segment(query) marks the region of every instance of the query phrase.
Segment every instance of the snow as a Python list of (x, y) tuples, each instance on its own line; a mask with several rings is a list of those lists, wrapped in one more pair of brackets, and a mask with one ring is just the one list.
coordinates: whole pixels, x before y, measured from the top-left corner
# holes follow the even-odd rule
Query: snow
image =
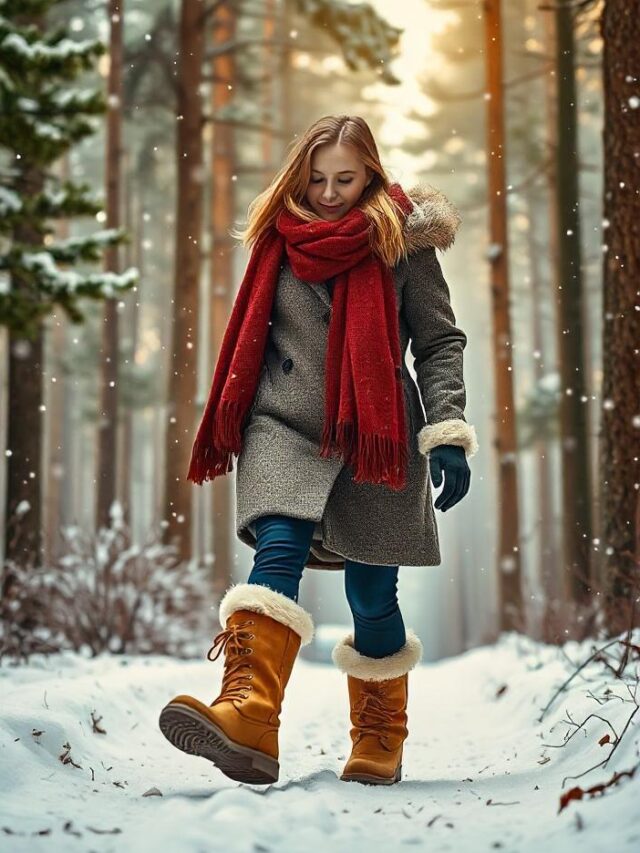
[(23, 114), (23, 118), (28, 121), (32, 130), (39, 139), (46, 139), (53, 142), (59, 142), (65, 139), (63, 132), (54, 124), (50, 122), (38, 121), (34, 120), (26, 114)]
[(67, 89), (65, 90), (53, 90), (48, 94), (57, 108), (64, 110), (81, 110), (92, 104), (96, 97), (96, 89)]
[(20, 259), (25, 267), (37, 273), (41, 281), (50, 290), (73, 291), (82, 286), (93, 286), (101, 292), (104, 297), (115, 297), (120, 289), (125, 289), (135, 283), (139, 277), (139, 271), (133, 267), (126, 270), (122, 273), (105, 272), (89, 274), (78, 273), (73, 270), (62, 270), (58, 268), (51, 253), (45, 250), (36, 252), (23, 252)]
[[(34, 99), (23, 96), (16, 99), (16, 104), (22, 114), (22, 118), (27, 122), (38, 137), (56, 142), (61, 141), (64, 137), (62, 130), (53, 122), (40, 120), (38, 117), (41, 111), (41, 104)], [(80, 112), (87, 109), (90, 104), (96, 99), (96, 90), (79, 90), (69, 89), (61, 91), (55, 88), (50, 88), (44, 92), (44, 98), (49, 100), (55, 110), (65, 113)]]
[[(15, 87), (14, 83), (11, 77), (3, 67), (0, 67), (0, 87), (4, 88), (5, 90), (10, 92), (14, 91)], [(0, 22), (1, 24), (1, 17)]]
[(33, 99), (25, 97), (18, 97), (16, 103), (18, 109), (23, 112), (30, 112), (37, 113), (39, 109), (39, 105), (37, 101)]
[(29, 500), (23, 499), (18, 504), (15, 509), (15, 515), (17, 519), (21, 518), (27, 514), (30, 511), (31, 507)]
[(17, 193), (5, 187), (0, 186), (0, 216), (5, 216), (11, 213), (16, 213), (20, 211), (22, 207), (22, 203)]
[(545, 392), (558, 392), (561, 386), (560, 374), (557, 372), (551, 372), (542, 376), (537, 382), (539, 389)]
[[(612, 745), (597, 743), (611, 729), (595, 717), (578, 732), (573, 725), (596, 712), (620, 733), (634, 706), (623, 683), (600, 663), (585, 668), (538, 723), (541, 711), (578, 662), (587, 658), (592, 647), (570, 643), (562, 650), (507, 633), (496, 643), (414, 669), (409, 676), (409, 736), (405, 744), (402, 782), (386, 788), (341, 782), (339, 776), (350, 746), (346, 678), (332, 665), (298, 657), (285, 697), (280, 734), (280, 780), (271, 786), (247, 786), (229, 780), (204, 759), (180, 753), (163, 738), (157, 726), (158, 711), (178, 692), (188, 692), (210, 702), (219, 689), (222, 661), (176, 661), (162, 656), (86, 658), (73, 653), (34, 658), (26, 665), (0, 667), (0, 756), (0, 823), (3, 851), (192, 851), (355, 851), (416, 849), (433, 851), (564, 851), (640, 850), (640, 818), (637, 807), (640, 772), (599, 796), (572, 802), (559, 812), (559, 796), (577, 783), (585, 787), (609, 780), (615, 770), (630, 770), (638, 761), (638, 727), (631, 724), (609, 765), (563, 785), (563, 777), (578, 775), (604, 759)], [(638, 660), (627, 665), (627, 682), (638, 676)]]
[(69, 192), (65, 189), (60, 190), (56, 190), (46, 187), (42, 193), (43, 199), (52, 207), (60, 207), (67, 202), (70, 196)]
[(82, 56), (95, 48), (96, 40), (76, 41), (65, 38), (52, 45), (48, 45), (41, 41), (30, 43), (20, 34), (15, 31), (6, 35), (0, 43), (0, 47), (5, 51), (11, 51), (28, 61), (49, 60), (63, 60), (75, 56)]
[(117, 240), (122, 237), (122, 229), (111, 228), (109, 229), (102, 229), (93, 233), (88, 237), (73, 237), (65, 240), (61, 240), (56, 243), (56, 250), (63, 252), (76, 252), (89, 242), (103, 248), (109, 246)]

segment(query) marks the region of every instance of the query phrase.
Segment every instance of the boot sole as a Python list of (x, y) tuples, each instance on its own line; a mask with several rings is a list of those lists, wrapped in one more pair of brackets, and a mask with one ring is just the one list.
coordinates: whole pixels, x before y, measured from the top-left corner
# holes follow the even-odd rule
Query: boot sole
[(402, 765), (400, 764), (393, 778), (380, 777), (368, 774), (343, 774), (339, 777), (343, 781), (354, 781), (366, 784), (377, 785), (391, 785), (401, 781), (402, 775)]
[(173, 702), (162, 709), (159, 719), (159, 727), (169, 742), (185, 753), (202, 757), (210, 761), (228, 777), (236, 781), (251, 784), (269, 784), (277, 781), (279, 776), (279, 764), (277, 760), (256, 750), (238, 744), (229, 739), (221, 729), (188, 706)]

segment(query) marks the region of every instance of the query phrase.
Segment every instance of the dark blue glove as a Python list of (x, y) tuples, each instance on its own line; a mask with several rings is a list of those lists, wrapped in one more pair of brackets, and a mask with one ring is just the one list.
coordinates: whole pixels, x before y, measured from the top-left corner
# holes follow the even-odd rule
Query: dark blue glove
[(456, 445), (440, 445), (429, 451), (429, 459), (431, 478), (434, 486), (439, 487), (442, 483), (442, 473), (445, 473), (445, 484), (443, 489), (436, 499), (434, 506), (444, 512), (452, 507), (462, 499), (468, 493), (470, 482), (470, 470), (467, 463), (464, 448)]

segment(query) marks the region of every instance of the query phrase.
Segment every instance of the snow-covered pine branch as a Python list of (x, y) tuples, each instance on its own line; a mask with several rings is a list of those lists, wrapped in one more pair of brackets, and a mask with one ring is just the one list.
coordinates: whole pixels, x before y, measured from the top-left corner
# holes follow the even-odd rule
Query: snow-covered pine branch
[[(13, 328), (18, 328), (27, 336), (35, 334), (39, 322), (57, 305), (63, 309), (71, 321), (77, 323), (85, 322), (85, 315), (78, 304), (81, 297), (99, 300), (117, 297), (135, 285), (139, 277), (139, 271), (133, 266), (121, 273), (105, 272), (85, 273), (70, 269), (60, 269), (50, 251), (21, 251), (14, 248), (10, 253), (0, 257), (0, 283), (4, 282), (4, 286), (0, 286), (0, 324)], [(13, 280), (21, 280), (21, 288), (13, 291), (7, 282)], [(75, 250), (79, 252), (86, 250), (79, 239)], [(112, 234), (112, 242), (118, 242), (119, 237)], [(97, 242), (92, 251), (98, 252)], [(91, 246), (91, 236), (87, 240)]]
[(56, 262), (68, 264), (80, 261), (99, 261), (105, 248), (121, 243), (125, 237), (124, 229), (106, 229), (83, 237), (75, 237), (47, 246), (47, 251)]
[(12, 190), (0, 185), (0, 218), (4, 218), (14, 214), (19, 213), (22, 209), (22, 202), (18, 194)]
[[(104, 44), (98, 40), (75, 41), (58, 32), (44, 36), (36, 26), (16, 26), (4, 8), (6, 17), (0, 19), (0, 63), (9, 74), (12, 80), (34, 70), (46, 76), (67, 78), (91, 69), (96, 58), (104, 52)], [(4, 4), (4, 5), (23, 6), (28, 4)], [(56, 4), (56, 0), (45, 4), (51, 6)], [(22, 16), (14, 12), (16, 19)]]
[(56, 186), (47, 186), (39, 196), (34, 198), (33, 209), (35, 215), (43, 219), (71, 218), (81, 216), (93, 216), (102, 209), (103, 201), (94, 195), (89, 185), (66, 181)]
[[(48, 249), (35, 252), (21, 252), (9, 256), (9, 272), (25, 275), (38, 283), (40, 289), (54, 297), (75, 293), (97, 298), (111, 298), (117, 296), (121, 291), (131, 288), (138, 279), (138, 270), (132, 267), (120, 274), (107, 272), (85, 273), (62, 269), (57, 264), (53, 252)], [(84, 247), (82, 239), (77, 239), (74, 251), (80, 253), (86, 250), (96, 252), (100, 244), (99, 239), (94, 244), (89, 236)], [(118, 236), (115, 231), (110, 234), (110, 240), (102, 243), (102, 247), (118, 242)]]
[(52, 177), (50, 180), (51, 186), (46, 186), (40, 194), (20, 196), (15, 190), (0, 185), (0, 233), (11, 235), (22, 225), (32, 226), (36, 223), (41, 223), (40, 232), (44, 235), (53, 233), (53, 229), (47, 224), (47, 220), (58, 219), (69, 219), (86, 216), (95, 216), (103, 207), (104, 201), (93, 193), (88, 185), (68, 181), (60, 182)]

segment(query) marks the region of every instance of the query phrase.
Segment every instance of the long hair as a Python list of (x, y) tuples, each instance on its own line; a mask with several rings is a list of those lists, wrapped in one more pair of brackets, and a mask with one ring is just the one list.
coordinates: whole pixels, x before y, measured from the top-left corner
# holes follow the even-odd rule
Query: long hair
[(358, 116), (341, 115), (337, 116), (330, 115), (321, 118), (312, 124), (301, 137), (292, 143), (283, 165), (267, 188), (254, 199), (248, 207), (247, 226), (242, 230), (230, 230), (230, 234), (247, 246), (254, 244), (266, 230), (275, 225), (276, 218), (283, 206), (304, 221), (314, 221), (322, 219), (317, 214), (302, 205), (311, 176), (311, 158), (315, 149), (322, 145), (339, 143), (352, 145), (373, 177), (356, 204), (371, 222), (370, 239), (372, 251), (391, 268), (407, 256), (399, 210), (388, 192), (390, 181), (382, 167), (374, 137), (366, 121)]

